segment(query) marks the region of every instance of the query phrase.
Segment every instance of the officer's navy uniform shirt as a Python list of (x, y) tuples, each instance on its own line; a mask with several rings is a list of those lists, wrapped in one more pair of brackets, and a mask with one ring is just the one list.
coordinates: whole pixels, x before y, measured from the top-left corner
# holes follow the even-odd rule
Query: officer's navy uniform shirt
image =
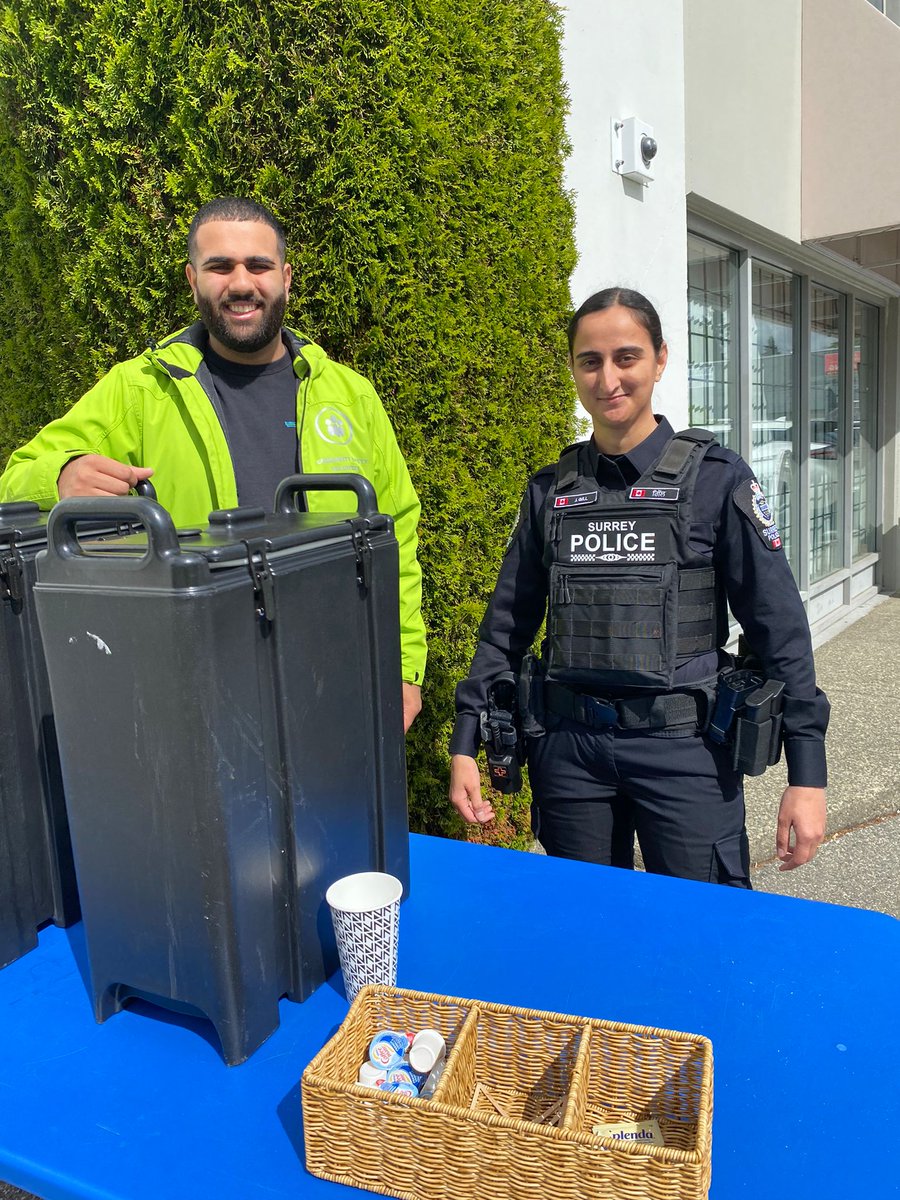
[[(723, 587), (730, 607), (769, 678), (785, 683), (784, 719), (785, 755), (791, 785), (825, 787), (826, 775), (824, 740), (829, 711), (828, 699), (816, 689), (811, 640), (807, 617), (783, 548), (772, 549), (757, 525), (734, 501), (734, 493), (744, 481), (755, 478), (749, 466), (734, 452), (715, 445), (708, 449), (700, 465), (694, 493), (690, 541), (694, 550), (713, 559), (718, 587)], [(520, 507), (518, 521), (501, 566), (496, 587), (481, 626), (478, 645), (468, 677), (457, 688), (457, 718), (449, 752), (474, 756), (480, 743), (478, 716), (485, 707), (489, 682), (505, 670), (517, 671), (546, 615), (549, 576), (544, 563), (544, 507), (556, 473), (556, 463), (537, 472), (529, 482)], [(600, 487), (617, 491), (632, 486), (656, 462), (674, 431), (666, 418), (657, 418), (657, 429), (627, 454), (611, 457), (601, 454), (592, 439), (585, 450)], [(674, 690), (714, 675), (721, 664), (718, 652), (712, 651), (692, 658), (677, 668)], [(615, 693), (606, 688), (601, 694), (612, 698), (629, 694), (625, 688)]]

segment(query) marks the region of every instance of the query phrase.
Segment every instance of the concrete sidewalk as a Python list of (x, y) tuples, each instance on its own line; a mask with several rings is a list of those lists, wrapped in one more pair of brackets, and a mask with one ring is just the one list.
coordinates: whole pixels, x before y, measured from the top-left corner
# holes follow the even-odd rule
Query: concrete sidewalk
[(827, 743), (829, 768), (828, 836), (813, 862), (793, 871), (779, 872), (774, 848), (777, 808), (786, 779), (782, 763), (757, 779), (747, 780), (746, 790), (753, 884), (758, 890), (878, 910), (900, 918), (900, 642), (900, 597), (878, 596), (864, 616), (817, 647), (815, 657), (819, 684), (831, 699), (832, 711)]

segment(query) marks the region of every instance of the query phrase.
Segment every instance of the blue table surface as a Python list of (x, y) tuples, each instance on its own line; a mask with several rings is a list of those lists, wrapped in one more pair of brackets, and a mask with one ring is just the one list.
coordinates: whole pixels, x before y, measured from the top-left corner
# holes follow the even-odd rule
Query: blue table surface
[[(412, 896), (402, 906), (398, 984), (416, 989), (705, 1034), (715, 1046), (712, 1200), (778, 1197), (854, 1200), (899, 1196), (895, 1138), (900, 1127), (900, 921), (870, 912), (674, 880), (418, 836), (411, 837)], [(77, 1197), (95, 1200), (267, 1200), (370, 1195), (316, 1179), (305, 1171), (299, 1080), (303, 1070), (348, 1012), (339, 974), (301, 1005), (281, 1001), (281, 1026), (244, 1066), (226, 1068), (209, 1024), (138, 1003), (99, 1026), (93, 1022), (82, 928), (42, 930), (39, 947), (0, 972), (0, 1176), (49, 1200)]]

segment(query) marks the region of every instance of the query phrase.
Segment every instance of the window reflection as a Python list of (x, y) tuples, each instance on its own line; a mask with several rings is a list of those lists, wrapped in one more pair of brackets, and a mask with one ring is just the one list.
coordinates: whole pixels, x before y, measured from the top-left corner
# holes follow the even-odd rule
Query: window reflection
[(810, 291), (811, 316), (810, 347), (809, 503), (810, 507), (810, 581), (815, 582), (841, 566), (842, 498), (840, 484), (840, 462), (842, 422), (841, 390), (840, 296), (814, 284)]
[[(723, 445), (744, 454), (756, 474), (774, 512), (793, 573), (804, 589), (876, 552), (879, 331), (881, 309), (811, 281), (808, 285), (809, 321), (801, 330), (801, 295), (806, 295), (807, 277), (760, 261), (748, 260), (750, 301), (748, 358), (749, 364), (749, 446), (742, 446), (738, 365), (741, 333), (738, 252), (691, 234), (688, 240), (688, 285), (690, 424), (711, 428)], [(809, 339), (808, 380), (803, 372), (798, 349)]]
[(870, 4), (888, 17), (896, 24), (900, 24), (900, 0), (867, 0)]
[(795, 502), (798, 487), (796, 434), (797, 418), (794, 358), (794, 278), (790, 273), (761, 264), (754, 264), (752, 270), (751, 359), (751, 443), (750, 462), (771, 505), (792, 567), (796, 573), (796, 539), (793, 534)]
[(690, 235), (688, 243), (689, 397), (691, 426), (705, 427), (713, 431), (722, 445), (738, 451), (737, 375), (736, 362), (737, 300), (737, 253)]
[(854, 343), (852, 377), (851, 443), (852, 463), (852, 547), (854, 560), (876, 550), (875, 531), (876, 441), (878, 334), (878, 308), (857, 302), (854, 314)]

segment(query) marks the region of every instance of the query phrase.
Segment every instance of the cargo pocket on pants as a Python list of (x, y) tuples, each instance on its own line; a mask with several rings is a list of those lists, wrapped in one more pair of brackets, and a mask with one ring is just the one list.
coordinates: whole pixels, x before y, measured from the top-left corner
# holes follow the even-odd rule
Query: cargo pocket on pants
[(710, 868), (710, 882), (739, 888), (752, 889), (749, 874), (749, 846), (746, 831), (720, 840), (713, 844)]

